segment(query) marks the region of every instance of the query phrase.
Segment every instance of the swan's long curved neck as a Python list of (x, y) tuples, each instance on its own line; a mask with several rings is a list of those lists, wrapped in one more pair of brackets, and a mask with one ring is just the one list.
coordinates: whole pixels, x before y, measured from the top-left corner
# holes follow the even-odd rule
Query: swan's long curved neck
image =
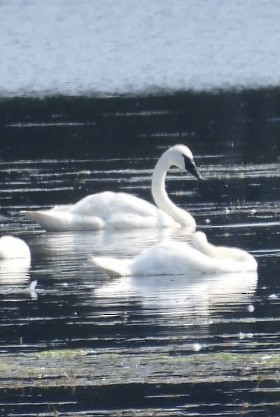
[(182, 209), (178, 207), (171, 201), (166, 192), (165, 187), (165, 183), (166, 175), (168, 171), (172, 165), (166, 153), (165, 152), (159, 160), (156, 165), (152, 177), (152, 195), (154, 199), (156, 205), (162, 210), (168, 214), (177, 222), (183, 226), (195, 226), (195, 222), (193, 218), (189, 213)]

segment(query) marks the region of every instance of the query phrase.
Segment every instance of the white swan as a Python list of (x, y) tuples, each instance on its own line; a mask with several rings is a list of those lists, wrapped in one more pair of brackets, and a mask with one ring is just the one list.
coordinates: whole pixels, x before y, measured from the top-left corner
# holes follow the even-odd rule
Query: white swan
[(241, 249), (213, 245), (208, 242), (206, 236), (203, 232), (197, 232), (193, 235), (191, 244), (171, 240), (167, 240), (142, 251), (140, 254), (131, 259), (119, 259), (107, 257), (93, 257), (94, 263), (101, 268), (116, 275), (123, 276), (135, 276), (148, 275), (185, 274), (189, 271), (196, 271), (200, 273), (219, 273), (242, 272), (248, 271), (252, 272), (257, 270), (257, 263), (253, 256)]
[(56, 206), (49, 210), (31, 211), (24, 211), (23, 214), (42, 225), (47, 231), (73, 231), (106, 229), (157, 228), (171, 227), (175, 228), (184, 227), (188, 227), (194, 230), (196, 225), (193, 217), (186, 211), (176, 206), (169, 198), (165, 190), (165, 180), (167, 172), (171, 166), (175, 166), (184, 171), (188, 171), (197, 178), (201, 178), (194, 161), (193, 155), (188, 147), (184, 145), (176, 145), (163, 153), (157, 163), (152, 176), (152, 194), (155, 202), (158, 207), (142, 199), (126, 193), (103, 192), (87, 196), (73, 205), (68, 205)]
[(21, 239), (13, 236), (7, 235), (0, 237), (0, 260), (17, 259), (23, 259), (29, 261), (31, 257), (30, 252), (29, 246)]

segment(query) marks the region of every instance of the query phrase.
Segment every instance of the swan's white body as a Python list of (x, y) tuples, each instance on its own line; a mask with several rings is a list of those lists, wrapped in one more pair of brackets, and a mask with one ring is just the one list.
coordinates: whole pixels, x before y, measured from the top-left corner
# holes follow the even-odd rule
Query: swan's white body
[(30, 252), (30, 250), (28, 246), (22, 239), (8, 235), (0, 237), (0, 260), (17, 259), (24, 259), (29, 261), (31, 257)]
[(194, 218), (186, 211), (176, 206), (169, 198), (165, 190), (165, 179), (167, 172), (171, 166), (175, 166), (184, 171), (189, 170), (196, 178), (200, 178), (191, 152), (188, 147), (181, 145), (176, 145), (165, 152), (157, 163), (153, 173), (152, 182), (152, 192), (155, 203), (158, 207), (144, 200), (127, 193), (117, 193), (108, 191), (94, 194), (87, 196), (75, 204), (71, 205), (56, 206), (50, 210), (30, 211), (23, 212), (27, 217), (39, 223), (48, 231), (72, 231), (110, 229), (155, 228), (162, 228), (169, 227), (176, 228), (185, 227), (195, 229), (196, 225)]
[(144, 250), (138, 255), (131, 259), (119, 259), (107, 257), (92, 257), (95, 264), (113, 274), (121, 276), (133, 276), (179, 274), (185, 274), (189, 271), (195, 271), (201, 273), (220, 273), (243, 272), (248, 271), (252, 272), (257, 270), (257, 263), (253, 256), (241, 249), (213, 245), (208, 242), (205, 234), (201, 232), (196, 232), (193, 236), (191, 244), (169, 240), (164, 241), (150, 248)]

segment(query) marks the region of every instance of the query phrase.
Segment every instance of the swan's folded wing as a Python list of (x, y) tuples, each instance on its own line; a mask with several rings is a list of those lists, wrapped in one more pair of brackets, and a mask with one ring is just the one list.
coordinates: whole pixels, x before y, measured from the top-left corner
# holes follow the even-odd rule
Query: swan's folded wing
[(148, 202), (130, 194), (118, 192), (105, 191), (99, 193), (88, 195), (76, 203), (71, 206), (69, 211), (76, 214), (85, 215), (94, 215), (102, 217), (106, 219), (117, 212), (147, 216), (154, 212), (155, 206)]
[(96, 216), (103, 220), (105, 227), (120, 229), (137, 228), (168, 227), (177, 228), (181, 226), (173, 220), (173, 218), (151, 203), (128, 193), (106, 191), (99, 193), (87, 196), (71, 207), (69, 211), (72, 215)]

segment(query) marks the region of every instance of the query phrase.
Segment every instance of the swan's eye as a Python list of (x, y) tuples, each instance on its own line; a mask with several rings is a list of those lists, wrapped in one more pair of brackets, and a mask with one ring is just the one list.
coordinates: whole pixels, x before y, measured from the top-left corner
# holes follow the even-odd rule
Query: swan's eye
[(198, 170), (194, 161), (194, 160), (189, 158), (184, 155), (183, 154), (185, 165), (185, 169), (198, 179), (202, 179), (202, 178)]

